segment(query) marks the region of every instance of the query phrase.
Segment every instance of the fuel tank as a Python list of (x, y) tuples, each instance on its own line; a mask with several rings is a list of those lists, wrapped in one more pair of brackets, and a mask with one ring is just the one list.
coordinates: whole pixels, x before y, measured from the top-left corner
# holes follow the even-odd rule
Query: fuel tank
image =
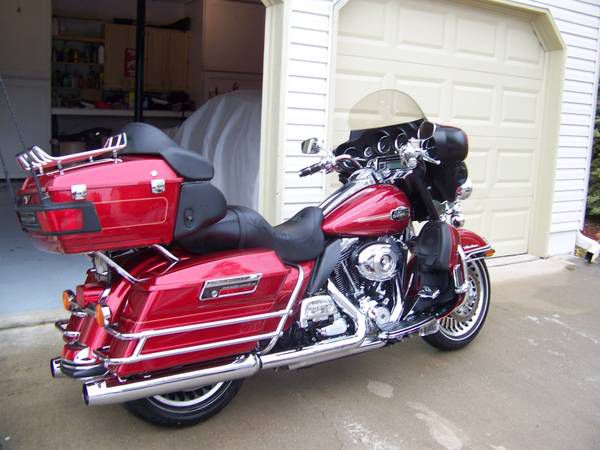
[(409, 224), (411, 215), (410, 201), (404, 192), (392, 185), (372, 185), (356, 193), (342, 204), (325, 216), (322, 226), (324, 233), (328, 235), (366, 237), (374, 237), (402, 233)]

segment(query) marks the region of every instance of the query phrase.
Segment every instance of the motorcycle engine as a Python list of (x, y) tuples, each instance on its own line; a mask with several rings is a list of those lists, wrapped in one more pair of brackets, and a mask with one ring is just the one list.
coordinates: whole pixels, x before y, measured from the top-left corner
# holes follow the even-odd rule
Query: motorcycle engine
[(379, 329), (390, 321), (391, 313), (395, 305), (395, 283), (402, 275), (404, 269), (403, 265), (405, 260), (402, 247), (395, 239), (387, 237), (374, 240), (366, 239), (351, 239), (345, 240), (340, 261), (334, 270), (332, 278), (337, 288), (356, 304), (370, 320), (373, 329)]

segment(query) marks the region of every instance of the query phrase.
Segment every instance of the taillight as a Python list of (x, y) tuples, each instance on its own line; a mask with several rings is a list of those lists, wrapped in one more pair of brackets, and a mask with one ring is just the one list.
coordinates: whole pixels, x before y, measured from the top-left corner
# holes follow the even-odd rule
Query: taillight
[(70, 290), (64, 290), (62, 294), (62, 302), (65, 310), (67, 311), (71, 311), (71, 306), (73, 301), (75, 301), (75, 294)]

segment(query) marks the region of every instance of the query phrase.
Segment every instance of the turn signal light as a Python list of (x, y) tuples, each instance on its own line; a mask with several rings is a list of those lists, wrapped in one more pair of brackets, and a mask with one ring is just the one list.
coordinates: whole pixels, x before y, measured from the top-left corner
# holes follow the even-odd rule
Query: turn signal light
[(64, 308), (67, 312), (71, 310), (71, 304), (72, 302), (75, 298), (75, 294), (70, 290), (64, 290), (62, 294), (62, 301)]
[(484, 253), (485, 255), (485, 257), (491, 257), (495, 254), (495, 250), (494, 249), (490, 249), (488, 250)]
[(95, 316), (98, 326), (103, 327), (109, 323), (110, 321), (110, 310), (107, 306), (103, 306), (99, 304), (97, 304), (95, 310)]

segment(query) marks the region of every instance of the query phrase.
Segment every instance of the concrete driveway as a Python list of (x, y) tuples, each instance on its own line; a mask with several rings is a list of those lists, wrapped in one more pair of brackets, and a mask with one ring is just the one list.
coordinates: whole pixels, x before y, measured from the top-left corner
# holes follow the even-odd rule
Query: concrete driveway
[(370, 448), (375, 449), (600, 449), (600, 267), (561, 260), (547, 260), (494, 268), (491, 272), (494, 283), (493, 305), (483, 332), (470, 347), (455, 353), (440, 353), (417, 338), (386, 349), (295, 372), (265, 372), (247, 381), (229, 407), (203, 425), (181, 430), (159, 429), (132, 417), (120, 406), (89, 408), (82, 403), (79, 383), (67, 379), (51, 380), (47, 360), (60, 352), (60, 336), (48, 325), (0, 331), (0, 441), (5, 449), (59, 448), (64, 449), (122, 449), (133, 448), (158, 449), (282, 449)]

